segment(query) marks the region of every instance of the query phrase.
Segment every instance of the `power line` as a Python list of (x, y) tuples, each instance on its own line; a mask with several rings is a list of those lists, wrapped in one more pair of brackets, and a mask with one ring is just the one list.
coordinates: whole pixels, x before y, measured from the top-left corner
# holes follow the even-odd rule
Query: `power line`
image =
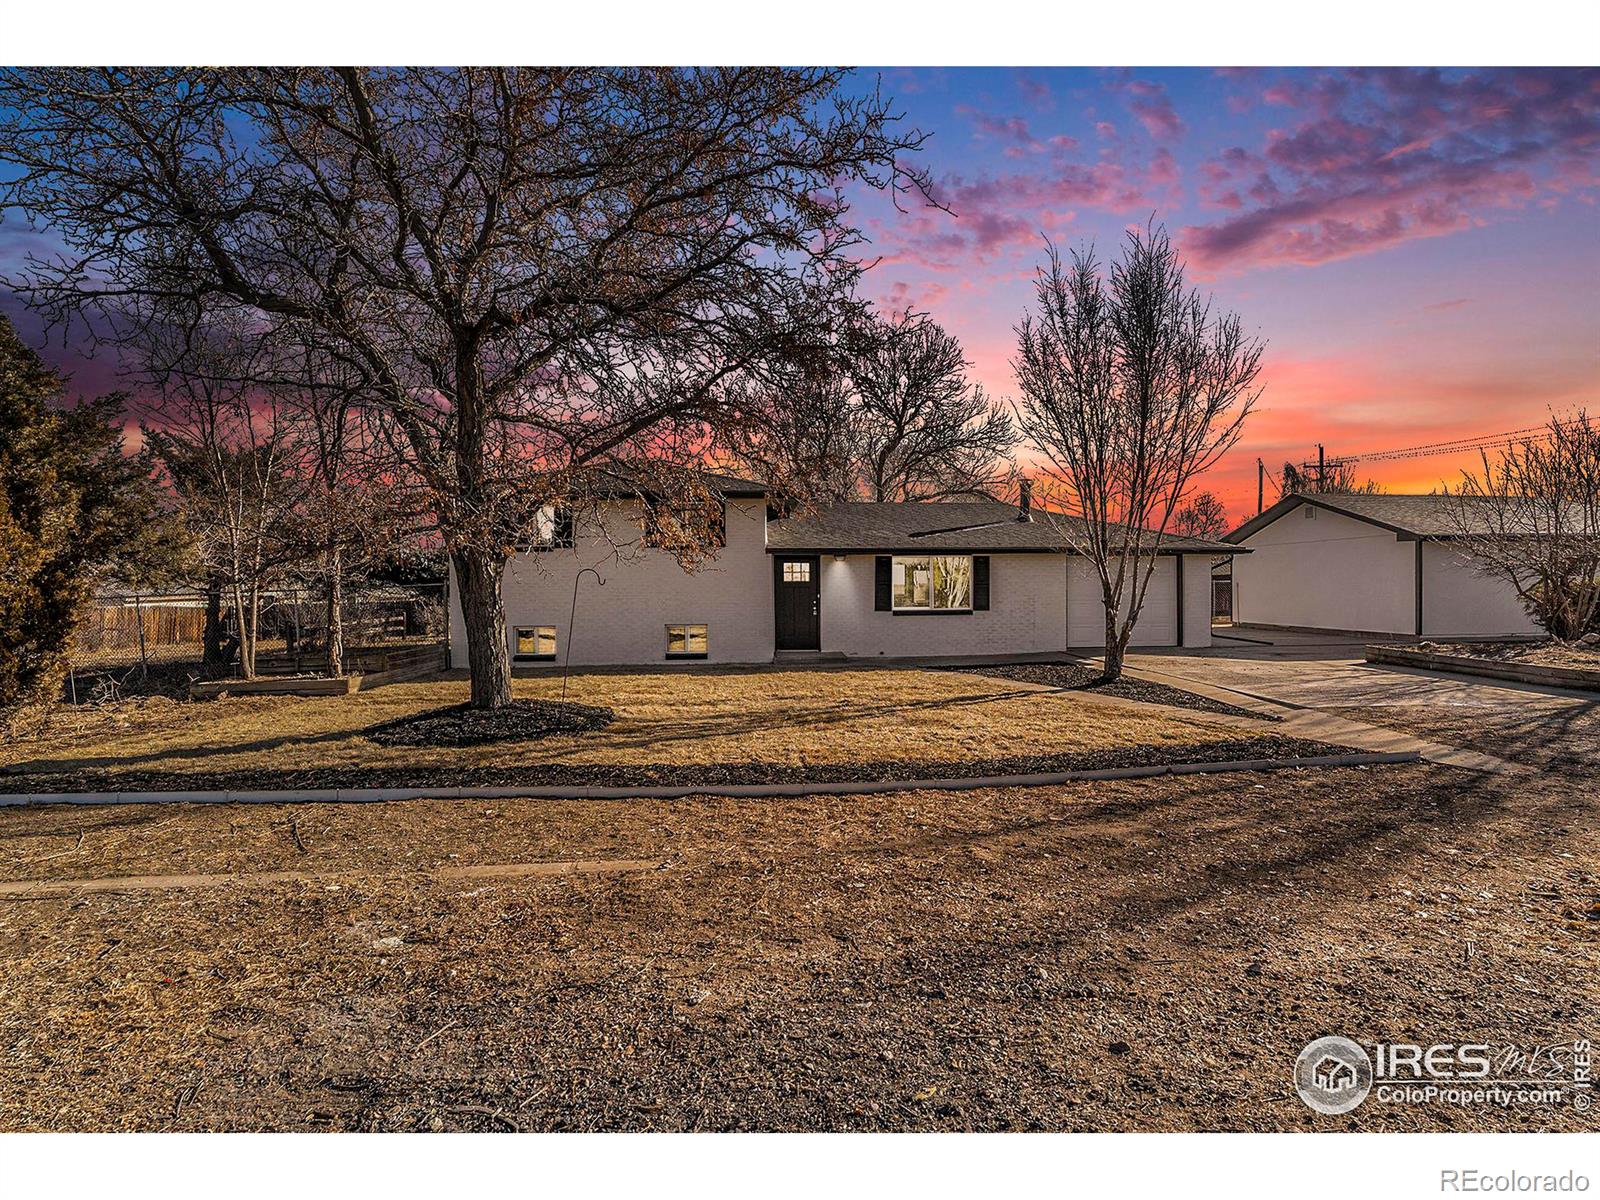
[[(1542, 440), (1550, 436), (1551, 431), (1548, 426), (1535, 426), (1489, 435), (1479, 435), (1414, 446), (1366, 452), (1341, 456), (1340, 462), (1376, 461), (1440, 456), (1489, 448), (1506, 444), (1515, 439)], [(1569, 423), (1557, 421), (1557, 427), (1566, 428)]]

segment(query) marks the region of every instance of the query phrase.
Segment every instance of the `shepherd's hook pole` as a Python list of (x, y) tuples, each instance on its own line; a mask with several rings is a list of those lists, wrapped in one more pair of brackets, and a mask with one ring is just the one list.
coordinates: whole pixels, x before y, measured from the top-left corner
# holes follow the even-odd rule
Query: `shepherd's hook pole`
[(569, 618), (563, 673), (563, 684), (560, 704), (565, 705), (568, 687), (568, 678), (570, 671), (570, 660), (579, 584), (584, 574), (593, 574), (598, 585), (603, 587), (606, 583), (594, 567), (587, 567), (580, 570), (575, 576), (571, 611)]

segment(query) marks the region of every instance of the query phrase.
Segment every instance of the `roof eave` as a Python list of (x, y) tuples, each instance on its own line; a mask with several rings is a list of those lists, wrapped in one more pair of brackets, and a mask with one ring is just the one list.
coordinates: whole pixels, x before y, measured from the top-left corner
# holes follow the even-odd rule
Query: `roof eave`
[[(1082, 555), (1081, 551), (1073, 547), (957, 546), (930, 546), (926, 544), (894, 544), (873, 546), (797, 545), (776, 545), (769, 543), (765, 551), (770, 554), (829, 554), (839, 556), (897, 554), (901, 555), (938, 553), (945, 554), (1049, 554)], [(1152, 552), (1157, 556), (1199, 555), (1210, 556), (1225, 556), (1253, 553), (1249, 547), (1220, 544), (1195, 546), (1162, 546)]]
[(1277, 521), (1303, 504), (1395, 533), (1400, 541), (1413, 541), (1448, 535), (1428, 535), (1318, 500), (1309, 496), (1294, 495), (1281, 500), (1224, 537), (1224, 541), (1237, 544)]

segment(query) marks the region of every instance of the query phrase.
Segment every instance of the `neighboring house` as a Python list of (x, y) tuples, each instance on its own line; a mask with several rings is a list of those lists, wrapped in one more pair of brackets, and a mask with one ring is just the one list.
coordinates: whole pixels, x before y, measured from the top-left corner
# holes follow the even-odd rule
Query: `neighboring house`
[(1457, 500), (1441, 495), (1368, 495), (1290, 494), (1224, 539), (1251, 551), (1233, 564), (1233, 608), (1235, 624), (1341, 632), (1435, 637), (1522, 635), (1539, 632), (1508, 583), (1478, 573), (1457, 546), (1451, 507)]
[[(571, 651), (572, 663), (596, 665), (673, 662), (758, 663), (793, 657), (1001, 656), (1103, 646), (1104, 610), (1092, 568), (1043, 514), (996, 501), (928, 503), (841, 503), (816, 513), (779, 519), (769, 513), (766, 488), (753, 481), (721, 477), (711, 482), (721, 495), (722, 545), (713, 559), (687, 572), (669, 550), (654, 547), (646, 500), (623, 495), (603, 503), (595, 517), (553, 522), (547, 543), (512, 557), (503, 578), (507, 631), (515, 665), (560, 661)], [(1211, 557), (1235, 547), (1174, 536), (1163, 541), (1133, 643), (1137, 645), (1210, 645)], [(453, 665), (466, 665), (465, 635), (458, 602), (451, 605)], [(578, 582), (576, 633), (568, 630), (575, 578), (586, 567), (596, 567), (606, 584), (587, 576)]]

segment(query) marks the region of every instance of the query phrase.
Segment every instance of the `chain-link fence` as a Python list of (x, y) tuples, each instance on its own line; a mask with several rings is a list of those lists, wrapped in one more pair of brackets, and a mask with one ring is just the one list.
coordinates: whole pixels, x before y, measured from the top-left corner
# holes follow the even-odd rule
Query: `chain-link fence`
[[(239, 670), (240, 618), (230, 590), (180, 588), (155, 591), (106, 591), (96, 596), (84, 613), (74, 634), (68, 689), (71, 700), (82, 687), (128, 687), (147, 679), (179, 681), (230, 676)], [(443, 646), (448, 628), (446, 584), (400, 584), (346, 586), (341, 609), (346, 673), (386, 670), (397, 656), (409, 650)], [(328, 663), (328, 608), (325, 594), (318, 589), (274, 588), (262, 591), (256, 623), (256, 674), (322, 674)]]
[(1234, 581), (1230, 578), (1212, 577), (1212, 624), (1231, 624), (1233, 620), (1233, 595)]

